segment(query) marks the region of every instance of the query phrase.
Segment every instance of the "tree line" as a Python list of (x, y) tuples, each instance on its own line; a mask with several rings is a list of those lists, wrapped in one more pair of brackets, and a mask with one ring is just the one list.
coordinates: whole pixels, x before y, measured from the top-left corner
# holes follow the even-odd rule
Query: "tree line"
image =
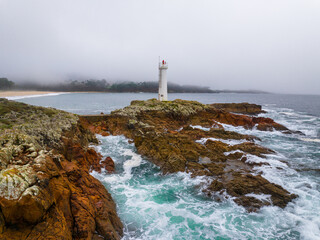
[(13, 88), (15, 84), (13, 83), (15, 82), (10, 81), (6, 78), (0, 78), (0, 90), (9, 90)]
[[(84, 92), (88, 91), (105, 92), (158, 92), (158, 82), (133, 82), (131, 81), (110, 83), (104, 79), (100, 80), (91, 79), (82, 81), (76, 80), (72, 80), (61, 83), (51, 84), (31, 83), (33, 82), (25, 83), (18, 83), (14, 84), (14, 89), (19, 90), (29, 90), (48, 91), (71, 92)], [(185, 93), (211, 93), (216, 92), (207, 87), (196, 86), (188, 85), (181, 85), (172, 83), (168, 83), (168, 92)]]

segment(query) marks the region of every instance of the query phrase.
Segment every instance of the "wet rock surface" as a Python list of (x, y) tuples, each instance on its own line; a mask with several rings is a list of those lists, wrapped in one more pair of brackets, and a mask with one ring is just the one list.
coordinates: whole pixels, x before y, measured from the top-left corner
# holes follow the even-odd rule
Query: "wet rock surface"
[(99, 162), (98, 162), (93, 165), (92, 164), (92, 169), (100, 173), (103, 171), (105, 171), (107, 173), (114, 173), (115, 171), (115, 164), (112, 158), (108, 156)]
[[(116, 135), (122, 134), (133, 140), (138, 152), (160, 167), (163, 173), (187, 172), (194, 176), (204, 176), (207, 180), (206, 186), (202, 186), (204, 193), (216, 199), (222, 198), (226, 195), (232, 197), (236, 203), (243, 206), (249, 211), (255, 211), (265, 205), (275, 205), (283, 208), (298, 195), (291, 194), (281, 186), (271, 183), (254, 170), (254, 166), (269, 165), (266, 155), (274, 152), (255, 143), (260, 140), (254, 136), (241, 134), (225, 130), (222, 124), (227, 124), (235, 126), (241, 126), (249, 129), (255, 127), (262, 131), (272, 131), (276, 130), (290, 132), (286, 127), (275, 122), (271, 119), (235, 114), (207, 105), (191, 101), (178, 100), (165, 102), (160, 102), (155, 99), (146, 101), (133, 101), (130, 106), (115, 111), (108, 115), (94, 116), (83, 116), (81, 120), (85, 126), (95, 126), (91, 131), (96, 132), (95, 128), (106, 129), (106, 133)], [(263, 161), (254, 161), (258, 157)]]
[(261, 105), (246, 103), (214, 103), (216, 104), (211, 104), (211, 106), (217, 109), (224, 110), (228, 112), (239, 113), (243, 114), (256, 115), (262, 113), (267, 113), (262, 109)]
[(102, 184), (89, 174), (92, 167), (101, 168), (101, 157), (94, 149), (89, 147), (89, 143), (97, 141), (94, 135), (83, 126), (76, 115), (52, 109), (37, 107), (11, 101), (0, 99), (0, 239), (8, 240), (19, 239), (121, 239), (123, 226), (116, 212), (116, 207), (110, 195)]

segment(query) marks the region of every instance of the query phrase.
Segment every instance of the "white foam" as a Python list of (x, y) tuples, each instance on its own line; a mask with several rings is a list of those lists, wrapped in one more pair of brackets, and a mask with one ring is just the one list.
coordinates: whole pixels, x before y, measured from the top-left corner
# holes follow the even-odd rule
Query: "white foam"
[(244, 139), (240, 140), (230, 139), (224, 140), (226, 139), (210, 138), (202, 138), (199, 140), (194, 141), (198, 143), (205, 144), (208, 140), (215, 141), (219, 141), (232, 146), (235, 145), (236, 145), (243, 143), (248, 141), (246, 140), (242, 140)]
[[(286, 135), (279, 132), (264, 132), (256, 130), (247, 130), (241, 127), (235, 127), (228, 125), (229, 129), (235, 131), (246, 134), (254, 134), (262, 139), (261, 144), (272, 149), (277, 150), (281, 153), (267, 155), (264, 159), (247, 153), (248, 161), (255, 162), (265, 162), (269, 164), (253, 167), (257, 174), (261, 172), (263, 177), (273, 183), (281, 185), (291, 193), (300, 195), (284, 209), (273, 206), (263, 207), (259, 213), (247, 213), (244, 208), (237, 205), (229, 199), (219, 202), (203, 199), (202, 188), (195, 188), (195, 186), (209, 184), (205, 177), (192, 179), (187, 173), (180, 173), (163, 176), (153, 165), (141, 160), (140, 165), (143, 170), (139, 173), (131, 171), (138, 165), (140, 155), (136, 158), (136, 153), (132, 144), (128, 144), (123, 136), (117, 137), (110, 136), (103, 140), (101, 151), (107, 155), (111, 154), (116, 164), (123, 164), (125, 171), (114, 174), (98, 174), (99, 179), (106, 184), (118, 206), (118, 213), (125, 226), (124, 239), (172, 239), (178, 236), (184, 239), (197, 239), (202, 238), (214, 239), (219, 237), (229, 239), (320, 239), (320, 217), (318, 213), (320, 208), (319, 180), (317, 176), (303, 175), (289, 167), (297, 161), (301, 164), (304, 160), (309, 164), (310, 159), (304, 155), (299, 156), (303, 161), (291, 154), (310, 153), (311, 149), (317, 151), (317, 147), (300, 140), (301, 136), (295, 135)], [(174, 196), (172, 202), (156, 202), (154, 198), (165, 191), (171, 191)], [(251, 193), (246, 195), (268, 201), (271, 197), (268, 195)], [(309, 122), (303, 122), (298, 126), (298, 130), (316, 128)], [(290, 115), (282, 114), (283, 119), (293, 125), (297, 123), (295, 119), (288, 121)], [(146, 176), (152, 176), (157, 179), (145, 180)], [(205, 143), (207, 139), (199, 139), (200, 142)], [(227, 141), (227, 140), (213, 138), (217, 141)], [(144, 177), (143, 171), (149, 172)], [(126, 171), (129, 178), (125, 178)], [(173, 222), (175, 218), (181, 220)], [(237, 151), (224, 153), (229, 154)], [(278, 116), (275, 110), (274, 115)], [(284, 161), (289, 162), (289, 166)]]
[(269, 163), (270, 161), (270, 160), (256, 156), (257, 155), (246, 154), (247, 159), (246, 162), (247, 163)]
[(232, 150), (234, 151), (224, 152), (225, 157), (226, 156), (227, 156), (231, 154), (240, 153), (245, 153), (243, 151), (239, 150)]
[(300, 140), (307, 142), (315, 142), (320, 143), (320, 139), (316, 139), (306, 138), (300, 138)]
[(297, 114), (293, 112), (279, 112), (279, 114), (283, 114), (291, 116), (293, 116)]
[(253, 197), (261, 201), (266, 201), (271, 202), (271, 195), (267, 194), (258, 194), (251, 193), (244, 195), (248, 197)]
[(176, 131), (180, 132), (182, 129), (183, 131), (183, 127), (181, 127)]
[(131, 157), (131, 159), (124, 162), (123, 164), (124, 172), (125, 170), (125, 175), (129, 177), (130, 175), (131, 177), (131, 172), (132, 168), (140, 166), (142, 159), (140, 155), (134, 152), (130, 149), (126, 149), (123, 154)]
[[(100, 145), (95, 147), (96, 150), (101, 153), (104, 157), (109, 156), (113, 154), (117, 156), (112, 157), (113, 161), (117, 164), (122, 164), (123, 169), (124, 169), (123, 173), (119, 174), (109, 174), (104, 177), (103, 180), (110, 183), (118, 182), (119, 181), (124, 182), (132, 177), (132, 169), (141, 165), (143, 161), (142, 157), (133, 150), (133, 144), (129, 144), (127, 139), (122, 135), (116, 136), (109, 135), (111, 136), (106, 136), (96, 135), (99, 140)], [(108, 146), (105, 150), (103, 146)], [(127, 145), (127, 148), (124, 146)]]
[(29, 95), (19, 96), (5, 97), (6, 99), (11, 100), (15, 100), (27, 98), (45, 97), (48, 96), (56, 96), (64, 94), (70, 94), (70, 92), (61, 92), (57, 93), (51, 93), (41, 94)]
[(206, 128), (199, 125), (190, 125), (190, 127), (192, 127), (194, 129), (199, 129), (205, 131), (210, 131), (210, 128)]

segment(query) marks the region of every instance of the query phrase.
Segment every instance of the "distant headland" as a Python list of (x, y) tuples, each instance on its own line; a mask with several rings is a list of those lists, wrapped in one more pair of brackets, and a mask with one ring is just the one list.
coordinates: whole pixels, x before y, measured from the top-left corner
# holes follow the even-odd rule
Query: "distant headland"
[[(34, 91), (57, 92), (109, 92), (113, 93), (130, 92), (134, 93), (145, 92), (155, 93), (158, 92), (158, 82), (154, 81), (132, 82), (134, 81), (109, 82), (103, 79), (101, 80), (92, 79), (84, 80), (71, 80), (59, 83), (49, 84), (44, 84), (36, 82), (31, 81), (23, 83), (15, 82), (11, 81), (6, 78), (0, 78), (0, 91), (14, 90), (23, 91)], [(267, 93), (267, 92), (256, 90), (213, 90), (206, 86), (182, 85), (177, 84), (168, 82), (168, 92), (171, 93), (257, 93), (255, 94), (263, 93)]]

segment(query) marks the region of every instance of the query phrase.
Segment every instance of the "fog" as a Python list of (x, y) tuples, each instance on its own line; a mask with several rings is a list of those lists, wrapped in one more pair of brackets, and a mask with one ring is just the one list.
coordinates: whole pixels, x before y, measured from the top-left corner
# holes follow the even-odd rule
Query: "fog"
[(320, 94), (320, 0), (197, 0), (119, 0), (115, 1), (105, 0), (0, 0), (0, 77), (6, 77), (14, 81), (36, 81), (46, 83), (54, 83), (70, 79), (103, 78), (109, 81), (156, 81), (158, 77), (158, 57), (166, 59), (169, 65), (168, 80), (175, 83), (209, 86), (213, 89), (228, 89), (241, 90), (254, 89), (282, 93), (295, 93)]

